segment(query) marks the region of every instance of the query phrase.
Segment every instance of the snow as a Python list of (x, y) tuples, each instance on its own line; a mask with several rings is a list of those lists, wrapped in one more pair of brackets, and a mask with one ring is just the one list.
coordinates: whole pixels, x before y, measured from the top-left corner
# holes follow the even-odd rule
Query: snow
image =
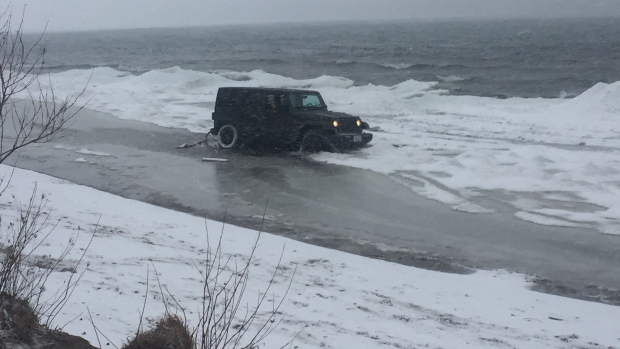
[(541, 215), (533, 213), (520, 211), (520, 212), (515, 213), (515, 216), (524, 220), (534, 223), (544, 225), (564, 226), (571, 227), (579, 227), (580, 225), (573, 223), (558, 220)]
[[(79, 154), (85, 155), (89, 155), (97, 157), (97, 156), (104, 157), (109, 157), (113, 155), (107, 153), (94, 151), (86, 148), (77, 149), (74, 147), (61, 144), (58, 144), (53, 147), (54, 149), (71, 150), (72, 150)], [(79, 158), (82, 159), (84, 158)]]
[(80, 150), (76, 150), (76, 153), (87, 155), (100, 156), (107, 157), (111, 156), (110, 154), (106, 153), (93, 151), (88, 149), (78, 149)]
[[(250, 274), (250, 286), (246, 294), (250, 303), (264, 290), (281, 256), (280, 269), (273, 290), (276, 298), (284, 293), (292, 276), (291, 288), (282, 309), (286, 314), (283, 322), (260, 347), (280, 347), (296, 336), (293, 347), (308, 348), (418, 348), (495, 348), (500, 347), (537, 348), (620, 347), (618, 332), (619, 307), (543, 294), (527, 289), (531, 284), (527, 276), (503, 271), (478, 271), (469, 275), (449, 274), (419, 269), (335, 251), (265, 233), (260, 238)], [(145, 315), (147, 320), (154, 319), (165, 311), (153, 267), (157, 270), (163, 287), (169, 290), (186, 310), (189, 321), (195, 323), (195, 311), (200, 305), (201, 277), (195, 266), (204, 262), (207, 239), (215, 242), (222, 230), (222, 224), (113, 195), (30, 171), (15, 169), (10, 184), (1, 197), (0, 214), (4, 232), (9, 223), (18, 218), (17, 205), (27, 201), (36, 182), (39, 194), (45, 194), (50, 225), (60, 222), (37, 253), (55, 257), (72, 237), (78, 236), (76, 245), (66, 261), (74, 264), (95, 231), (95, 236), (81, 266), (88, 269), (69, 301), (56, 321), (72, 334), (82, 335), (92, 343), (97, 344), (92, 325), (86, 320), (89, 309), (98, 328), (117, 346), (134, 333), (138, 325), (149, 273), (148, 297)], [(247, 258), (258, 232), (226, 224), (222, 239), (224, 257), (240, 263)], [(51, 293), (60, 288), (68, 273), (54, 272), (45, 289)], [(8, 178), (13, 168), (1, 164), (0, 177)]]
[[(212, 127), (211, 117), (218, 88), (224, 86), (260, 86), (315, 89), (320, 91), (331, 109), (360, 116), (380, 131), (374, 132), (372, 147), (348, 154), (323, 153), (313, 156), (313, 160), (361, 168), (384, 173), (399, 181), (408, 182), (410, 188), (420, 194), (445, 203), (458, 210), (474, 213), (488, 213), (495, 208), (488, 203), (498, 199), (503, 202), (522, 218), (545, 215), (544, 224), (575, 225), (608, 234), (620, 234), (620, 123), (620, 82), (608, 84), (600, 83), (573, 99), (512, 98), (504, 99), (469, 96), (454, 96), (436, 88), (439, 83), (408, 80), (394, 86), (355, 86), (353, 81), (342, 77), (328, 76), (300, 80), (256, 70), (248, 72), (197, 72), (174, 67), (134, 75), (109, 68), (71, 71), (51, 74), (49, 81), (54, 84), (57, 95), (77, 94), (91, 77), (84, 96), (89, 108), (109, 113), (117, 117), (150, 122), (167, 127), (184, 128), (194, 132), (205, 133)], [(447, 82), (461, 77), (441, 77)], [(559, 196), (570, 198), (563, 200), (550, 199)]]

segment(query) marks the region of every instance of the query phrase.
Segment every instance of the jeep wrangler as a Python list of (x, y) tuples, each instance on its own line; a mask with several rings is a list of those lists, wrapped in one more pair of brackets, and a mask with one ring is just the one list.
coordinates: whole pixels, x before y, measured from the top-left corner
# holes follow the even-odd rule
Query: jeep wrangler
[(224, 87), (219, 89), (212, 118), (215, 124), (210, 133), (217, 135), (219, 148), (231, 149), (250, 144), (254, 141), (261, 141), (273, 144), (297, 147), (301, 150), (308, 148), (316, 148), (335, 151), (367, 145), (372, 139), (372, 134), (364, 131), (369, 126), (358, 117), (328, 110), (320, 93), (308, 90), (238, 87)]

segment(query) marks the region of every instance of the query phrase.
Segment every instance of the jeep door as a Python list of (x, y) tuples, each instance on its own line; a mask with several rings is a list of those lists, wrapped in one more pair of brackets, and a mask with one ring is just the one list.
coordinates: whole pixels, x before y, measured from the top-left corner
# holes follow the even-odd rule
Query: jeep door
[(265, 112), (267, 131), (265, 135), (272, 140), (280, 142), (289, 142), (291, 137), (291, 128), (293, 125), (293, 119), (291, 113), (291, 107), (288, 94), (286, 93), (268, 93), (266, 96), (266, 101), (267, 103)]

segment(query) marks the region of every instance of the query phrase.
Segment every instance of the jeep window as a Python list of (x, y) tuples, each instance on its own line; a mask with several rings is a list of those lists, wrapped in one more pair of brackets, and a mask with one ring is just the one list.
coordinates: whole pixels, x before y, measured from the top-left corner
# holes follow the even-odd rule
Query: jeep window
[(289, 95), (280, 95), (279, 97), (280, 101), (280, 105), (281, 105), (283, 109), (289, 109), (291, 105), (289, 97)]
[(217, 98), (216, 105), (224, 107), (234, 107), (243, 106), (247, 104), (249, 92), (248, 90), (225, 90), (219, 93)]
[(286, 109), (290, 107), (289, 100), (287, 95), (267, 95), (267, 100), (266, 107), (267, 109), (276, 110), (282, 110)]
[(295, 108), (324, 108), (321, 98), (316, 94), (291, 94), (291, 98), (292, 104)]
[(260, 103), (262, 96), (262, 95), (255, 93), (250, 95), (246, 102), (248, 106), (252, 107), (253, 108), (260, 108)]
[(275, 97), (272, 95), (267, 95), (266, 108), (269, 109), (274, 109), (276, 108)]

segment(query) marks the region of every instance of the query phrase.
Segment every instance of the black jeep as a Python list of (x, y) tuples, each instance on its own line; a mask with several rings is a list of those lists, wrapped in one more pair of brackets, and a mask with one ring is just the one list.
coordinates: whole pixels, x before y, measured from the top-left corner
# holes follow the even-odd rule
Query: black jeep
[(212, 117), (214, 124), (211, 133), (218, 136), (218, 145), (222, 148), (231, 149), (250, 144), (255, 141), (265, 142), (278, 146), (288, 146), (300, 149), (314, 148), (334, 151), (366, 145), (372, 140), (372, 133), (362, 132), (369, 127), (357, 117), (342, 113), (328, 111), (320, 94), (315, 91), (287, 89), (236, 87), (225, 87), (218, 90), (215, 107)]

